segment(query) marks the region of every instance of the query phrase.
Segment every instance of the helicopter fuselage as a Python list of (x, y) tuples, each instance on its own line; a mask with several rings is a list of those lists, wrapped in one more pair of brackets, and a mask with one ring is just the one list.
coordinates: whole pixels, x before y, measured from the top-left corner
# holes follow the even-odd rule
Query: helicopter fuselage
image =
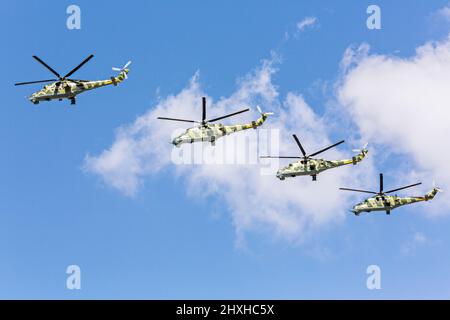
[(107, 80), (89, 81), (83, 80), (74, 82), (67, 80), (60, 81), (58, 86), (56, 81), (55, 82), (45, 86), (40, 90), (32, 94), (29, 99), (32, 103), (37, 104), (41, 101), (48, 101), (58, 99), (58, 100), (67, 99), (75, 100), (75, 96), (86, 91), (109, 85), (116, 85), (121, 82), (125, 79), (125, 75), (129, 71), (126, 69), (120, 73), (117, 77), (110, 77), (112, 78)]
[(247, 124), (232, 125), (228, 126), (218, 123), (208, 123), (198, 126), (187, 129), (184, 133), (177, 137), (172, 140), (172, 144), (177, 147), (179, 147), (185, 143), (192, 143), (201, 141), (205, 141), (210, 142), (213, 146), (216, 140), (226, 135), (232, 134), (232, 133), (253, 128), (255, 129), (264, 123), (268, 116), (267, 114), (263, 114), (260, 118)]
[(312, 176), (313, 180), (316, 180), (317, 175), (323, 171), (345, 165), (352, 164), (356, 164), (364, 159), (369, 150), (362, 150), (359, 154), (355, 156), (351, 159), (339, 160), (329, 160), (309, 158), (305, 159), (301, 159), (292, 163), (285, 167), (278, 170), (276, 175), (280, 180), (284, 180), (286, 177), (307, 176)]
[(432, 189), (432, 190), (423, 196), (417, 197), (400, 197), (396, 195), (378, 195), (366, 199), (362, 202), (357, 204), (351, 210), (356, 216), (363, 212), (380, 211), (384, 211), (388, 214), (390, 214), (390, 211), (401, 206), (423, 201), (428, 201), (433, 199), (438, 191), (437, 187)]

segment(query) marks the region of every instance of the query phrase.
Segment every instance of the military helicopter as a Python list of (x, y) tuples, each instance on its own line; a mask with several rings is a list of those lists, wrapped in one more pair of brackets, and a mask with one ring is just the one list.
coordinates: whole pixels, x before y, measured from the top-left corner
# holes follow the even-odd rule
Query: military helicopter
[(269, 115), (274, 114), (270, 112), (263, 113), (259, 107), (259, 105), (257, 108), (261, 115), (260, 118), (247, 124), (232, 125), (228, 126), (219, 123), (213, 124), (212, 122), (233, 116), (250, 110), (248, 108), (223, 116), (212, 119), (206, 120), (206, 98), (202, 96), (202, 120), (200, 121), (163, 117), (159, 117), (156, 119), (165, 120), (178, 121), (192, 123), (197, 123), (201, 125), (194, 127), (188, 129), (181, 135), (173, 139), (171, 143), (178, 148), (184, 143), (191, 143), (199, 141), (209, 141), (214, 147), (216, 139), (235, 132), (250, 129), (255, 129), (263, 124)]
[(374, 194), (375, 196), (368, 198), (362, 202), (357, 204), (352, 208), (351, 212), (358, 216), (361, 212), (382, 211), (386, 211), (386, 214), (390, 214), (390, 211), (398, 207), (405, 205), (411, 204), (416, 202), (427, 201), (432, 200), (439, 191), (442, 191), (439, 187), (433, 186), (432, 190), (423, 196), (415, 197), (400, 197), (396, 195), (386, 195), (390, 193), (397, 191), (416, 186), (421, 184), (421, 182), (398, 188), (386, 191), (383, 191), (383, 175), (384, 174), (380, 173), (380, 187), (379, 192), (370, 191), (355, 189), (344, 188), (340, 188), (340, 190), (359, 192)]
[(74, 79), (68, 78), (73, 74), (92, 58), (95, 56), (91, 54), (76, 67), (69, 72), (64, 76), (62, 76), (37, 56), (33, 55), (33, 58), (39, 62), (57, 77), (57, 79), (42, 80), (25, 82), (15, 83), (16, 86), (21, 85), (25, 85), (37, 83), (54, 82), (44, 86), (41, 90), (34, 93), (28, 98), (32, 103), (37, 104), (41, 101), (48, 101), (57, 99), (60, 101), (64, 99), (69, 99), (72, 105), (76, 103), (76, 96), (83, 92), (108, 85), (116, 85), (126, 79), (129, 70), (127, 69), (131, 62), (126, 63), (122, 68), (113, 67), (112, 69), (119, 72), (118, 77), (112, 77), (107, 80), (101, 80), (95, 81)]
[(305, 176), (307, 175), (311, 176), (313, 181), (317, 181), (317, 175), (323, 171), (345, 165), (350, 164), (356, 165), (358, 162), (362, 161), (368, 152), (366, 143), (361, 150), (352, 150), (360, 153), (350, 159), (340, 160), (327, 160), (310, 158), (332, 148), (346, 141), (342, 140), (330, 146), (309, 155), (307, 155), (297, 136), (293, 134), (295, 140), (303, 155), (303, 157), (297, 156), (261, 156), (261, 158), (271, 158), (294, 159), (301, 159), (277, 171), (276, 177), (283, 181), (287, 177)]

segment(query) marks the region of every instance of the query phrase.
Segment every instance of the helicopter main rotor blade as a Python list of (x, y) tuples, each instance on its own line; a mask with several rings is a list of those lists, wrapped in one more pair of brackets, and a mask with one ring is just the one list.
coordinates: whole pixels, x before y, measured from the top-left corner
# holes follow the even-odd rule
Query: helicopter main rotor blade
[(178, 121), (185, 122), (194, 123), (198, 123), (198, 121), (191, 120), (181, 119), (173, 118), (161, 117), (157, 117), (157, 119), (165, 120)]
[(65, 79), (65, 80), (73, 82), (78, 82), (76, 83), (81, 82), (90, 82), (91, 80), (74, 79), (70, 79), (72, 78), (68, 79)]
[(132, 61), (128, 61), (123, 67), (122, 69), (125, 69), (130, 65)]
[(384, 174), (380, 173), (380, 189), (379, 193), (382, 194), (383, 192), (383, 186), (384, 188), (383, 183), (383, 175)]
[(394, 189), (384, 192), (385, 193), (389, 193), (401, 190), (412, 187), (419, 185), (421, 185), (421, 182), (414, 184), (399, 188)]
[(60, 79), (61, 79), (61, 77), (59, 73), (55, 71), (55, 70), (45, 63), (45, 62), (35, 55), (32, 56), (32, 57), (47, 68), (50, 71)]
[(305, 158), (307, 157), (306, 153), (299, 140), (295, 134), (293, 134), (293, 136), (302, 153)]
[(338, 188), (341, 190), (348, 191), (359, 192), (373, 194), (379, 194), (376, 192), (370, 191), (357, 189), (345, 188)]
[(74, 73), (79, 69), (92, 58), (95, 56), (92, 54), (91, 54), (76, 67), (73, 69), (63, 77), (66, 78), (73, 74)]
[(206, 120), (206, 97), (202, 97), (202, 122), (205, 122)]
[(249, 111), (249, 108), (246, 109), (242, 110), (241, 110), (227, 115), (212, 119), (211, 119), (205, 122), (212, 122), (223, 119), (229, 117), (245, 112)]
[(292, 156), (260, 156), (260, 158), (275, 158), (290, 159), (301, 159), (304, 157)]
[(308, 156), (314, 156), (323, 152), (334, 147), (336, 147), (336, 146), (345, 142), (345, 140), (341, 140), (343, 141), (340, 141), (330, 146), (316, 152)]
[(60, 79), (51, 79), (47, 80), (41, 80), (37, 81), (21, 82), (13, 84), (16, 86), (21, 85), (33, 84), (36, 83), (50, 82), (54, 81), (58, 81)]

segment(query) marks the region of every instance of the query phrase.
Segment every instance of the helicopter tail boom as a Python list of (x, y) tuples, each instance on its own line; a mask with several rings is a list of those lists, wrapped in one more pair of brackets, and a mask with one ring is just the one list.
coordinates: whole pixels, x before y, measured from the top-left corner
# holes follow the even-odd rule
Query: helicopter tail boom
[(339, 160), (335, 161), (331, 161), (334, 165), (335, 166), (340, 166), (352, 164), (355, 165), (363, 160), (368, 153), (368, 150), (366, 149), (361, 149), (363, 150), (358, 150), (359, 152), (358, 154), (354, 156), (350, 159)]
[(261, 115), (258, 119), (249, 123), (245, 124), (234, 125), (228, 126), (224, 126), (225, 130), (226, 130), (226, 134), (229, 134), (234, 132), (239, 131), (250, 129), (255, 129), (263, 124), (269, 116), (273, 114), (272, 112), (262, 112), (258, 105), (258, 107), (257, 108)]
[(121, 68), (117, 68), (113, 67), (112, 69), (119, 72), (118, 76), (113, 76), (106, 80), (83, 81), (79, 82), (79, 84), (81, 87), (83, 92), (84, 91), (90, 90), (105, 86), (112, 85), (116, 86), (123, 81), (128, 78), (127, 74), (129, 73), (129, 69), (127, 69), (128, 65), (132, 62), (130, 60), (125, 66)]
[(443, 191), (437, 187), (432, 187), (434, 188), (423, 196), (413, 197), (409, 197), (401, 198), (401, 201), (402, 205), (407, 204), (415, 203), (416, 202), (429, 201), (433, 199), (435, 199), (434, 198), (438, 192)]
[(239, 131), (250, 129), (255, 129), (260, 126), (264, 123), (268, 116), (269, 115), (263, 114), (262, 113), (261, 117), (256, 120), (249, 123), (236, 125), (224, 126), (227, 133), (228, 134)]

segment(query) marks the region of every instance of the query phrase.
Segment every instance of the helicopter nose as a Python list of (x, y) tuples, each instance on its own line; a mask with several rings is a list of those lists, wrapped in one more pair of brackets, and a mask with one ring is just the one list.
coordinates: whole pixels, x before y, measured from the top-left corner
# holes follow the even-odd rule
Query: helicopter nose
[(174, 138), (172, 141), (172, 144), (178, 147), (181, 143), (182, 141), (183, 140), (179, 137), (176, 137), (178, 138)]

